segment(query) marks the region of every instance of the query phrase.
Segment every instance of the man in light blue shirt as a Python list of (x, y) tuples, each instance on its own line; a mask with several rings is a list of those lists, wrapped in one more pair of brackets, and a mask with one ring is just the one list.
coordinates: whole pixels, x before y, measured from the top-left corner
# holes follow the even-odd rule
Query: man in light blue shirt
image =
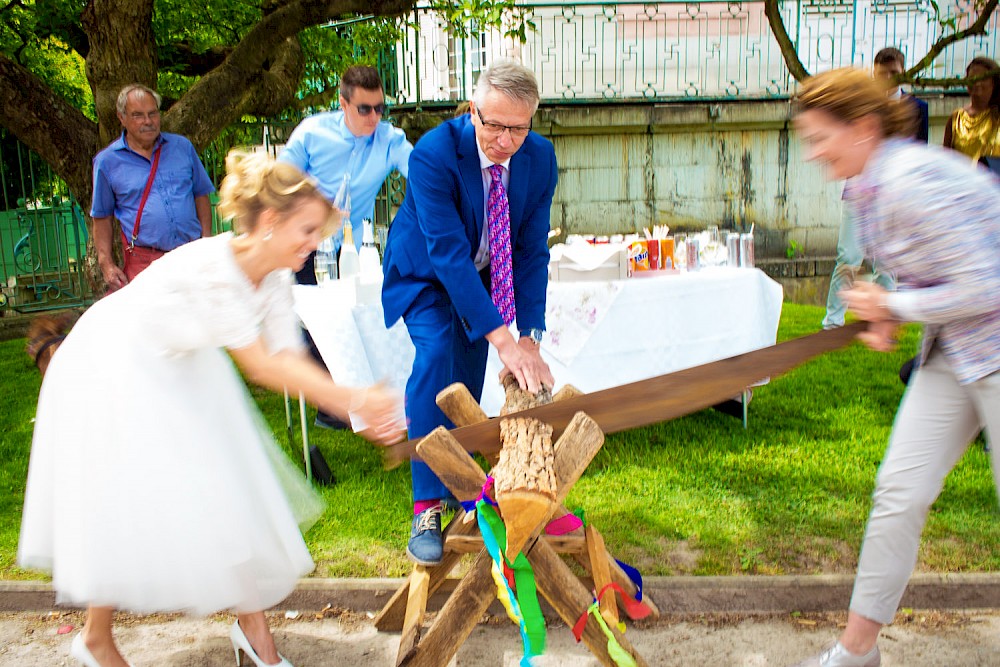
[[(376, 197), (387, 176), (396, 169), (406, 178), (408, 174), (408, 162), (412, 148), (403, 131), (382, 120), (386, 108), (382, 82), (376, 69), (365, 66), (353, 66), (345, 70), (340, 82), (339, 110), (317, 114), (303, 120), (293, 132), (278, 159), (295, 166), (317, 180), (321, 191), (333, 202), (346, 174), (350, 175), (351, 220), (356, 247), (360, 248), (362, 240), (362, 220), (373, 218)], [(297, 276), (301, 284), (315, 284), (312, 255)], [(341, 247), (343, 234), (341, 230), (334, 238), (335, 251)]]
[[(382, 80), (374, 68), (366, 66), (351, 66), (341, 76), (339, 102), (340, 110), (316, 114), (302, 121), (292, 133), (277, 160), (294, 165), (315, 179), (324, 195), (333, 203), (344, 181), (345, 174), (349, 174), (351, 207), (350, 216), (356, 247), (360, 248), (362, 241), (362, 220), (373, 218), (376, 197), (386, 178), (394, 170), (398, 170), (405, 178), (408, 174), (408, 163), (412, 148), (403, 131), (382, 120), (386, 108)], [(314, 262), (316, 253), (312, 253), (296, 276), (299, 284), (316, 284)], [(345, 424), (335, 417), (318, 411), (316, 426), (345, 429)], [(307, 341), (313, 358), (324, 364), (317, 348), (307, 333)], [(333, 238), (335, 252), (339, 252), (343, 239), (342, 229)]]
[[(209, 196), (215, 189), (191, 142), (183, 136), (160, 132), (160, 95), (140, 84), (130, 84), (120, 91), (117, 101), (117, 115), (123, 127), (122, 135), (95, 156), (93, 163), (93, 192), (91, 215), (94, 221), (94, 238), (99, 264), (105, 281), (112, 291), (122, 287), (159, 256), (185, 243), (211, 234), (212, 217)], [(124, 268), (117, 267), (112, 256), (113, 218), (118, 219), (124, 240)], [(150, 179), (155, 164), (155, 175)]]

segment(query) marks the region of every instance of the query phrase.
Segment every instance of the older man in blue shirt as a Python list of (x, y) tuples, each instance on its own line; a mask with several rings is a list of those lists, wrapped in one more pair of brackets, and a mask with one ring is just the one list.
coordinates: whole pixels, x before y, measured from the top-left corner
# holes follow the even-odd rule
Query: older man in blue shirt
[[(397, 169), (405, 178), (408, 174), (408, 162), (412, 148), (403, 131), (382, 120), (386, 108), (382, 82), (376, 69), (365, 66), (353, 66), (344, 71), (340, 85), (339, 110), (317, 114), (303, 120), (293, 132), (278, 159), (297, 167), (317, 180), (321, 190), (332, 202), (343, 183), (345, 175), (349, 174), (351, 204), (350, 219), (353, 227), (355, 244), (359, 249), (362, 241), (361, 221), (373, 217), (376, 196), (388, 175)], [(315, 284), (311, 256), (297, 276), (302, 284)], [(334, 238), (334, 247), (338, 252), (344, 238), (342, 229)]]
[[(97, 154), (93, 162), (93, 195), (91, 214), (94, 221), (94, 239), (99, 263), (104, 279), (112, 291), (122, 287), (157, 258), (183, 244), (211, 233), (212, 216), (209, 196), (215, 189), (191, 142), (181, 135), (160, 132), (160, 95), (140, 84), (131, 84), (122, 89), (117, 100), (117, 115), (123, 127), (122, 136)], [(124, 245), (124, 268), (117, 267), (112, 256), (112, 216), (119, 221)]]

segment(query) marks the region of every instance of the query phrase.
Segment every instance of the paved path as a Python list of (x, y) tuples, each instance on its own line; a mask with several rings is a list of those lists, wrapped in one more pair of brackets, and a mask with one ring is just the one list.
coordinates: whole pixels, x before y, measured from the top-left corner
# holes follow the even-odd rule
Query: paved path
[[(843, 612), (798, 615), (744, 616), (729, 614), (690, 615), (665, 619), (652, 626), (628, 628), (628, 637), (652, 666), (783, 667), (816, 650), (836, 636)], [(967, 612), (922, 612), (898, 617), (896, 624), (882, 632), (883, 667), (1000, 667), (1000, 610), (978, 610)], [(346, 667), (393, 664), (399, 635), (377, 633), (366, 614), (342, 611), (317, 618), (316, 612), (303, 613), (295, 620), (286, 620), (281, 612), (271, 615), (278, 646), (296, 667)], [(228, 639), (229, 617), (222, 615), (203, 620), (178, 616), (120, 617), (118, 635), (121, 647), (135, 667), (232, 667), (234, 658)], [(58, 627), (70, 625), (78, 627), (82, 620), (80, 612), (0, 613), (0, 666), (34, 667), (77, 666), (66, 658), (72, 633), (58, 635)], [(452, 664), (461, 667), (516, 667), (521, 656), (517, 629), (506, 620), (492, 617), (477, 627)], [(589, 667), (598, 664), (581, 645), (576, 645), (566, 625), (550, 624), (547, 652), (537, 667)]]

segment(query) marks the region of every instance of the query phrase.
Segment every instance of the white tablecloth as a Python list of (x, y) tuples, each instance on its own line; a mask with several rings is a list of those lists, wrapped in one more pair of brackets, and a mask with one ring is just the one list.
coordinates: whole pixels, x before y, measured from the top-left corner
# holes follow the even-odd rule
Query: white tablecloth
[[(775, 344), (783, 294), (781, 286), (758, 270), (718, 267), (690, 273), (606, 282), (549, 282), (547, 302), (547, 331), (541, 350), (555, 377), (557, 388), (568, 382), (587, 393), (677, 371)], [(382, 378), (402, 391), (412, 366), (414, 351), (402, 321), (387, 331), (382, 323), (382, 310), (374, 289), (365, 290), (369, 297), (360, 304), (346, 284), (333, 283), (324, 287), (302, 286), (295, 287), (296, 310), (313, 337), (335, 381), (348, 385), (366, 385)], [(488, 415), (498, 415), (504, 395), (496, 378), (502, 366), (491, 346), (482, 404)]]

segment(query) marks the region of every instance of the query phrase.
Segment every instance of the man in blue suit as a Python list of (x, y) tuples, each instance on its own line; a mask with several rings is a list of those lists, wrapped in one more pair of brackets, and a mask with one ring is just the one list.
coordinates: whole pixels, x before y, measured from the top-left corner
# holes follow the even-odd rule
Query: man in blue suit
[[(405, 393), (409, 438), (424, 436), (440, 425), (453, 426), (434, 402), (438, 392), (454, 382), (463, 382), (477, 400), (481, 398), (489, 344), (494, 346), (504, 367), (501, 375), (513, 374), (521, 387), (533, 393), (555, 381), (538, 348), (544, 330), (551, 203), (558, 178), (553, 144), (530, 129), (540, 98), (532, 71), (515, 62), (499, 61), (481, 74), (467, 115), (445, 122), (422, 137), (411, 154), (405, 199), (389, 230), (384, 257), (383, 305), (387, 327), (403, 318), (417, 352)], [(442, 560), (441, 501), (451, 494), (424, 462), (411, 461), (414, 513), (407, 553), (417, 564), (434, 565)], [(509, 327), (515, 322), (520, 336), (515, 338)]]

